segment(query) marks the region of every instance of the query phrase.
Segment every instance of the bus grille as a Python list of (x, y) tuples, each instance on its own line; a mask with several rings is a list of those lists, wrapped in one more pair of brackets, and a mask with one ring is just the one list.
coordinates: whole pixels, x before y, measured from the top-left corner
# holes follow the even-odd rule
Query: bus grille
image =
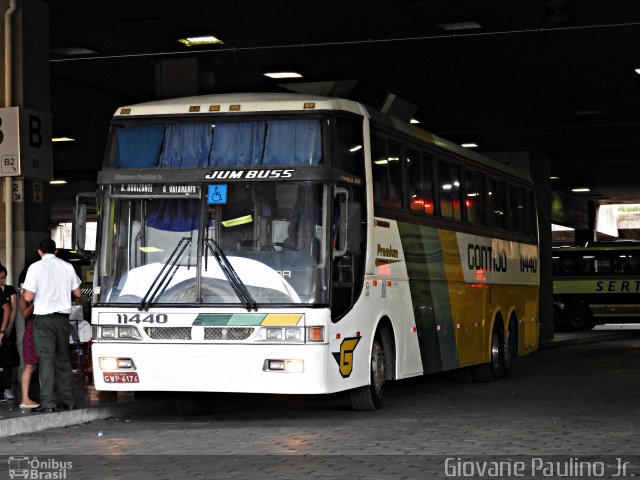
[(146, 334), (151, 338), (157, 340), (191, 340), (191, 327), (145, 327), (144, 329)]
[(208, 327), (205, 328), (204, 337), (205, 340), (246, 340), (253, 332), (255, 328), (247, 327), (216, 327), (214, 328)]

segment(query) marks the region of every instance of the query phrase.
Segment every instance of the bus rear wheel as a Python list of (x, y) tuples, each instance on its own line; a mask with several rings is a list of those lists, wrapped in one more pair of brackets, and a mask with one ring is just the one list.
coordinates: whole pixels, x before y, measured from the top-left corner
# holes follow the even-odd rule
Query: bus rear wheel
[(490, 359), (489, 363), (474, 366), (474, 376), (477, 382), (490, 382), (497, 381), (503, 374), (503, 363), (504, 347), (501, 333), (497, 327), (494, 327), (492, 334), (491, 340)]
[(377, 336), (372, 345), (370, 372), (370, 384), (353, 390), (350, 394), (350, 402), (351, 406), (354, 411), (372, 411), (381, 408), (384, 393), (385, 373), (385, 363), (384, 352), (381, 341)]
[(504, 347), (502, 359), (502, 376), (506, 378), (510, 375), (513, 365), (518, 354), (517, 322), (514, 318), (509, 323), (509, 325), (504, 343)]

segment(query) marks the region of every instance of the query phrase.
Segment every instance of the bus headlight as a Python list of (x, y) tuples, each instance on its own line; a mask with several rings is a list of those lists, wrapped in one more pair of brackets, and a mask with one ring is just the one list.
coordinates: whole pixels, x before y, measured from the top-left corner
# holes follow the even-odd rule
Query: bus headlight
[(99, 363), (100, 369), (106, 371), (112, 371), (118, 369), (136, 369), (132, 359), (130, 358), (104, 357), (99, 357)]
[(296, 359), (265, 359), (263, 366), (263, 371), (268, 372), (304, 373), (304, 361)]
[(305, 339), (305, 331), (304, 327), (265, 327), (257, 331), (256, 340), (261, 341), (274, 342), (299, 343), (303, 343)]
[(97, 340), (143, 340), (137, 328), (138, 327), (128, 325), (126, 326), (98, 326), (97, 331), (98, 335), (94, 337)]

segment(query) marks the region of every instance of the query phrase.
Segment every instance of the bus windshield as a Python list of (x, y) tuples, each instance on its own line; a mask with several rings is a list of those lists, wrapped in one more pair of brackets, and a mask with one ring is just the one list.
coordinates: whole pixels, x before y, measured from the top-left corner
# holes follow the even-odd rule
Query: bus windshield
[(98, 267), (101, 287), (97, 297), (98, 303), (138, 304), (143, 308), (159, 304), (241, 304), (248, 308), (254, 304), (324, 304), (328, 302), (327, 282), (328, 220), (325, 209), (329, 187), (317, 182), (232, 182), (228, 184), (152, 185), (137, 184), (113, 185), (105, 193), (100, 263)]

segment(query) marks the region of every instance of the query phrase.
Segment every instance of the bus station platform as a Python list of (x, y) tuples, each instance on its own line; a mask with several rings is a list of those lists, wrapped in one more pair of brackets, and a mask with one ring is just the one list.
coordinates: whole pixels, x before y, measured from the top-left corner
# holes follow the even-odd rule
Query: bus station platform
[[(178, 414), (174, 404), (173, 396), (164, 392), (142, 392), (138, 393), (122, 392), (99, 392), (91, 385), (87, 385), (86, 378), (77, 378), (75, 386), (77, 404), (74, 410), (57, 409), (52, 413), (34, 413), (29, 409), (20, 409), (20, 386), (16, 382), (19, 378), (19, 369), (15, 370), (13, 391), (14, 399), (0, 403), (0, 437), (7, 437), (20, 434), (37, 432), (47, 429), (64, 427), (86, 423), (95, 420), (110, 418), (120, 418), (135, 414), (174, 411)], [(640, 332), (640, 325), (636, 325), (605, 326), (597, 327), (589, 331), (555, 333), (552, 339), (541, 342), (539, 349), (555, 348), (627, 338)], [(33, 382), (31, 390), (32, 398), (37, 399), (37, 382)]]

